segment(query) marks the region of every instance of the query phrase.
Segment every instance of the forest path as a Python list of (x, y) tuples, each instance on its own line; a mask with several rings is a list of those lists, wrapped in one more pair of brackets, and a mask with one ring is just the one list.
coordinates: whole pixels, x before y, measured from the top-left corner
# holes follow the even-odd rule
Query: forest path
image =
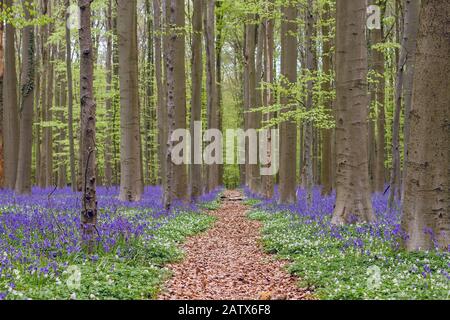
[(245, 216), (249, 208), (242, 203), (242, 194), (237, 191), (225, 191), (224, 200), (219, 210), (210, 213), (218, 219), (215, 226), (207, 232), (189, 239), (183, 247), (186, 253), (185, 259), (177, 264), (172, 264), (168, 266), (173, 272), (173, 276), (166, 284), (166, 288), (161, 294), (159, 299), (164, 300), (256, 300), (285, 299), (293, 300), (306, 299), (312, 299), (310, 292), (297, 286), (297, 278), (288, 274), (284, 269), (286, 262), (277, 260), (271, 255), (264, 253), (261, 242), (260, 230), (262, 226), (260, 222), (250, 220)]

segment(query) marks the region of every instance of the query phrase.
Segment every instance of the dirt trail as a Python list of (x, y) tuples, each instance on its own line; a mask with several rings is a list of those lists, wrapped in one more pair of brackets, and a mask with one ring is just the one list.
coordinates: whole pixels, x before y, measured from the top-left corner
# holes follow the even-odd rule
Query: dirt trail
[(295, 300), (312, 298), (310, 292), (297, 286), (298, 279), (288, 274), (283, 268), (287, 262), (277, 261), (274, 257), (263, 252), (260, 234), (261, 223), (249, 220), (245, 217), (248, 209), (241, 201), (241, 194), (236, 191), (227, 191), (221, 208), (211, 214), (219, 219), (214, 227), (205, 233), (189, 239), (183, 246), (187, 256), (181, 263), (168, 266), (174, 273), (173, 277), (166, 283), (166, 289), (158, 298), (162, 300), (259, 300), (282, 299)]

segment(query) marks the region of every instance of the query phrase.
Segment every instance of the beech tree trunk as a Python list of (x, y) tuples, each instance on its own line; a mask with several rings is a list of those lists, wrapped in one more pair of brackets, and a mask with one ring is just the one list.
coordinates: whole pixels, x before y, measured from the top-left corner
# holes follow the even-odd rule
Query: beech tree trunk
[(35, 161), (34, 165), (35, 167), (35, 179), (34, 181), (35, 185), (39, 185), (40, 177), (40, 158), (41, 136), (41, 130), (40, 126), (41, 116), (41, 108), (40, 104), (42, 76), (43, 70), (42, 72), (41, 55), (42, 51), (41, 46), (41, 39), (39, 31), (40, 29), (37, 25), (35, 34), (36, 42), (36, 54), (35, 59), (36, 63), (35, 82), (35, 100), (34, 133), (34, 137)]
[[(223, 104), (222, 75), (223, 71), (222, 70), (223, 62), (222, 57), (222, 53), (224, 42), (224, 12), (222, 8), (222, 2), (217, 0), (215, 4), (216, 6), (215, 14), (216, 18), (216, 27), (217, 31), (216, 42), (216, 87), (218, 115), (218, 120), (219, 128), (223, 133)], [(224, 163), (218, 165), (218, 186), (222, 186), (224, 182)]]
[(439, 0), (423, 0), (420, 16), (420, 26), (418, 34), (415, 67), (412, 107), (409, 119), (411, 127), (411, 133), (409, 143), (409, 156), (406, 164), (407, 168), (402, 220), (402, 226), (409, 236), (404, 243), (407, 250), (429, 250), (437, 247), (447, 250), (450, 243), (450, 92), (450, 43), (449, 39), (450, 21), (450, 2)]
[[(312, 188), (314, 183), (313, 156), (316, 154), (313, 152), (314, 136), (314, 130), (311, 121), (306, 121), (304, 124), (305, 130), (304, 153), (304, 164), (305, 176), (304, 174), (305, 181), (302, 181), (307, 189), (307, 203), (309, 207), (312, 203)], [(306, 13), (306, 67), (310, 78), (312, 78), (315, 70), (313, 47), (314, 23), (313, 2), (312, 0), (308, 0), (307, 4)], [(307, 89), (306, 109), (310, 111), (313, 107), (313, 88), (314, 84), (313, 80), (309, 80), (306, 85)]]
[[(67, 122), (65, 116), (65, 110), (67, 106), (67, 90), (66, 92), (67, 84), (64, 74), (59, 70), (57, 79), (57, 83), (55, 83), (55, 88), (57, 88), (56, 95), (56, 99), (58, 99), (58, 107), (61, 109), (58, 112), (60, 122), (63, 126), (59, 128), (58, 157), (58, 172), (57, 187), (61, 189), (65, 188), (67, 185), (67, 171), (65, 149), (65, 143), (67, 138), (65, 125)], [(65, 59), (65, 54), (64, 50), (62, 46), (62, 42), (59, 42), (58, 55), (58, 60), (62, 63)], [(62, 18), (63, 20), (66, 14), (62, 14)]]
[[(261, 108), (263, 105), (263, 98), (262, 96), (263, 90), (261, 89), (263, 85), (263, 61), (264, 51), (265, 31), (265, 27), (263, 23), (259, 23), (257, 26), (257, 41), (255, 63), (255, 104), (252, 108)], [(261, 164), (259, 160), (260, 152), (260, 142), (259, 131), (257, 136), (257, 140), (258, 144), (256, 149), (258, 153), (257, 164), (254, 169), (252, 182), (252, 186), (255, 194), (262, 194), (262, 180), (260, 168)], [(255, 129), (257, 130), (261, 129), (262, 123), (262, 111), (253, 112)]]
[(96, 106), (93, 95), (93, 51), (91, 29), (91, 6), (92, 0), (79, 0), (78, 2), (81, 13), (79, 36), (80, 46), (80, 97), (82, 114), (81, 123), (81, 129), (83, 141), (82, 160), (82, 178), (83, 196), (81, 218), (82, 239), (89, 251), (92, 251), (94, 243), (94, 231), (96, 230), (97, 218), (96, 176), (96, 133), (95, 129), (96, 123)]
[[(39, 151), (38, 153), (39, 157), (38, 164), (39, 162), (37, 178), (39, 187), (44, 188), (45, 186), (45, 176), (44, 163), (45, 159), (44, 146), (44, 135), (45, 129), (43, 123), (45, 120), (45, 113), (47, 102), (47, 81), (49, 69), (49, 47), (47, 44), (49, 32), (49, 25), (41, 26), (40, 33), (40, 43), (41, 55), (42, 77), (40, 97), (40, 116), (39, 129), (40, 133), (38, 139), (39, 147), (37, 148)], [(48, 0), (43, 0), (41, 3), (41, 14), (44, 15), (48, 13)], [(81, 168), (80, 173), (81, 175)]]
[(193, 0), (193, 10), (192, 25), (193, 29), (192, 42), (192, 69), (191, 73), (192, 81), (191, 112), (191, 122), (190, 126), (191, 136), (191, 149), (190, 182), (190, 188), (191, 198), (194, 202), (202, 193), (203, 189), (202, 168), (202, 164), (194, 164), (197, 157), (202, 156), (201, 151), (195, 149), (195, 143), (194, 139), (197, 138), (197, 145), (201, 145), (203, 143), (201, 137), (195, 137), (195, 130), (194, 123), (202, 121), (202, 91), (203, 67), (202, 44), (202, 25), (203, 9), (202, 0)]
[(157, 112), (158, 128), (159, 158), (159, 176), (164, 189), (167, 183), (166, 180), (166, 155), (167, 133), (167, 110), (165, 106), (166, 89), (163, 83), (162, 53), (162, 37), (161, 32), (163, 31), (161, 17), (161, 0), (153, 0), (153, 8), (155, 32), (154, 38), (155, 56), (155, 72), (157, 91)]
[(183, 164), (175, 164), (172, 160), (172, 152), (177, 142), (171, 140), (172, 133), (177, 129), (182, 129), (186, 128), (186, 95), (185, 72), (185, 61), (184, 57), (185, 51), (185, 38), (184, 29), (185, 25), (184, 0), (166, 0), (168, 32), (166, 51), (165, 57), (166, 61), (167, 83), (167, 104), (168, 126), (168, 135), (166, 155), (166, 175), (167, 183), (164, 194), (164, 205), (166, 209), (171, 208), (174, 200), (187, 200), (187, 177), (186, 166)]
[[(4, 184), (4, 157), (3, 148), (4, 144), (3, 135), (3, 88), (4, 64), (4, 48), (3, 44), (4, 22), (0, 20), (0, 188), (3, 188)], [(3, 0), (0, 0), (0, 14), (3, 10)]]
[[(274, 19), (267, 19), (264, 23), (265, 34), (264, 45), (264, 81), (268, 84), (272, 84), (274, 81)], [(264, 175), (262, 178), (262, 195), (267, 199), (272, 198), (274, 193), (274, 175)], [(264, 106), (268, 107), (274, 104), (275, 100), (274, 92), (270, 86), (266, 86), (263, 93), (263, 102)], [(272, 167), (273, 161), (272, 148), (273, 138), (269, 129), (267, 140), (267, 159), (269, 160), (267, 166), (268, 168)], [(264, 113), (264, 121), (267, 122), (271, 120), (274, 115), (270, 113)], [(268, 10), (273, 9), (274, 5), (272, 0), (268, 5)]]
[[(282, 204), (289, 204), (296, 203), (297, 199), (296, 192), (297, 183), (296, 176), (297, 150), (297, 126), (295, 120), (289, 119), (280, 124), (280, 157), (279, 180), (279, 189), (280, 197), (279, 202)], [(298, 27), (297, 24), (297, 9), (294, 5), (282, 7), (281, 44), (281, 74), (284, 78), (285, 87), (297, 81), (297, 39), (296, 35)], [(281, 101), (284, 106), (282, 113), (288, 112), (296, 108), (291, 104), (294, 103), (293, 98), (287, 95), (283, 95)]]
[[(73, 120), (73, 91), (72, 60), (71, 37), (71, 32), (66, 23), (65, 31), (66, 53), (66, 68), (67, 80), (68, 118), (68, 126), (69, 148), (70, 173), (71, 177), (71, 186), (73, 192), (77, 190), (76, 174), (75, 165), (75, 154)], [(70, 0), (66, 0), (66, 11), (70, 4)], [(69, 11), (66, 14), (66, 22), (69, 17)]]
[(370, 222), (375, 220), (371, 200), (368, 166), (368, 111), (367, 78), (368, 62), (365, 33), (366, 19), (366, 0), (361, 0), (337, 1), (336, 57), (337, 100), (336, 107), (336, 147), (337, 159), (336, 188), (337, 195), (335, 209), (333, 214), (332, 223), (336, 225), (359, 222)]
[[(246, 92), (247, 96), (245, 100), (247, 104), (244, 108), (247, 112), (247, 129), (252, 130), (257, 130), (257, 114), (251, 110), (257, 108), (256, 89), (256, 73), (255, 56), (257, 33), (257, 27), (256, 22), (251, 20), (256, 20), (256, 16), (252, 14), (248, 16), (249, 21), (245, 27), (245, 62), (247, 87)], [(246, 179), (249, 187), (252, 193), (258, 194), (260, 190), (258, 190), (259, 186), (258, 180), (260, 179), (259, 164), (250, 163), (251, 158), (250, 153), (252, 149), (249, 143), (251, 141), (246, 141), (246, 158), (247, 162)]]
[[(32, 138), (33, 125), (34, 91), (35, 69), (35, 48), (34, 27), (30, 25), (23, 28), (22, 33), (22, 64), (21, 87), (20, 129), (19, 152), (18, 160), (17, 177), (15, 187), (16, 194), (31, 194), (31, 173), (33, 136)], [(26, 0), (23, 4), (25, 19), (30, 21), (30, 14), (29, 10), (32, 3), (32, 0)]]
[(121, 165), (120, 194), (119, 199), (122, 201), (140, 201), (142, 193), (142, 188), (140, 128), (140, 113), (138, 91), (138, 63), (137, 40), (137, 5), (136, 0), (118, 0), (118, 11), (117, 24), (119, 47), (119, 67), (121, 118), (121, 145), (120, 149)]
[[(323, 135), (322, 154), (322, 161), (321, 172), (323, 189), (322, 190), (322, 195), (330, 195), (333, 188), (333, 173), (332, 167), (333, 163), (332, 159), (333, 155), (332, 148), (332, 144), (333, 130), (329, 129), (324, 129), (322, 135)], [(323, 44), (323, 72), (324, 76), (329, 77), (332, 75), (332, 53), (331, 51), (332, 45), (330, 37), (330, 28), (328, 24), (331, 14), (328, 2), (326, 2), (324, 6), (324, 14), (323, 16), (326, 23), (322, 27), (322, 36), (324, 37)], [(328, 95), (331, 90), (331, 79), (324, 82), (323, 90), (327, 95), (324, 102), (330, 113), (333, 113), (332, 99)]]
[[(113, 158), (113, 177), (114, 185), (120, 185), (120, 130), (121, 129), (117, 130), (116, 125), (116, 120), (119, 115), (120, 117), (120, 97), (118, 94), (114, 94), (112, 102), (112, 110), (113, 117), (112, 124)], [(114, 34), (113, 41), (112, 57), (113, 63), (113, 78), (112, 83), (113, 91), (117, 93), (120, 91), (119, 76), (119, 63), (118, 42), (117, 19), (117, 3), (115, 0), (113, 3), (113, 11), (116, 13), (112, 15), (112, 19), (113, 33)]]
[[(41, 181), (40, 186), (46, 188), (53, 185), (53, 128), (51, 124), (53, 117), (52, 112), (54, 92), (54, 84), (53, 86), (54, 72), (55, 48), (54, 44), (48, 44), (47, 42), (54, 29), (53, 23), (49, 23), (45, 28), (43, 39), (43, 43), (44, 53), (43, 57), (46, 79), (45, 86), (42, 87), (43, 92), (42, 107), (42, 119), (45, 123), (43, 130), (43, 136), (41, 156)], [(52, 18), (52, 1), (46, 0), (47, 5), (46, 10), (47, 14)]]
[[(4, 167), (5, 187), (9, 189), (14, 189), (16, 181), (18, 157), (19, 137), (18, 107), (17, 94), (17, 81), (15, 47), (15, 28), (10, 24), (6, 23), (5, 30), (4, 68), (3, 87), (3, 128), (4, 150)], [(4, 3), (7, 9), (12, 7), (12, 0), (5, 0)]]
[[(206, 83), (207, 99), (207, 109), (208, 129), (220, 129), (219, 122), (219, 114), (216, 79), (216, 68), (215, 57), (216, 53), (215, 46), (215, 0), (205, 0), (204, 15), (206, 59), (206, 75), (207, 79)], [(206, 181), (206, 191), (209, 192), (215, 189), (219, 184), (219, 163), (213, 163), (206, 167), (207, 172)]]

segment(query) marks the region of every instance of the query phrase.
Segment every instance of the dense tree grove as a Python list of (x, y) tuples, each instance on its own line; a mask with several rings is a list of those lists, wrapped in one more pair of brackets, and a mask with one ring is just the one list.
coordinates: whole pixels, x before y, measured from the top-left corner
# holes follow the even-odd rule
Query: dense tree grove
[(389, 212), (400, 212), (399, 227), (404, 235), (401, 245), (407, 251), (422, 251), (436, 248), (449, 250), (450, 239), (450, 0), (57, 0), (0, 0), (0, 187), (15, 196), (31, 196), (40, 190), (67, 189), (81, 195), (81, 231), (89, 252), (95, 249), (102, 206), (98, 202), (98, 187), (118, 188), (117, 201), (131, 205), (145, 201), (146, 188), (159, 185), (163, 191), (158, 197), (162, 210), (170, 210), (181, 204), (191, 205), (223, 186), (227, 189), (244, 188), (252, 195), (266, 201), (275, 197), (276, 204), (286, 209), (303, 202), (306, 212), (315, 208), (317, 186), (323, 197), (335, 196), (329, 222), (336, 227), (377, 222), (377, 209), (372, 197), (386, 194)]

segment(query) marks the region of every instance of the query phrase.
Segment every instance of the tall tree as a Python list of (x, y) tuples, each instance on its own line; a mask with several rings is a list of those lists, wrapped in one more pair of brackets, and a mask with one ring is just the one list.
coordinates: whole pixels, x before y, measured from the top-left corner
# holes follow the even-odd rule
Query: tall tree
[[(280, 203), (285, 204), (296, 203), (296, 178), (297, 136), (296, 121), (289, 119), (280, 124), (280, 168), (279, 175)], [(297, 9), (294, 4), (282, 6), (281, 39), (281, 73), (284, 78), (283, 81), (285, 86), (288, 87), (297, 81), (297, 28)], [(294, 110), (293, 102), (293, 98), (285, 93), (282, 97), (283, 113)]]
[[(265, 20), (264, 25), (265, 32), (264, 47), (264, 80), (267, 84), (264, 89), (263, 98), (264, 106), (268, 107), (274, 104), (275, 100), (275, 95), (270, 85), (274, 83), (274, 25), (275, 21), (271, 18)], [(271, 175), (264, 175), (262, 178), (262, 188), (261, 192), (264, 197), (268, 199), (272, 198), (274, 191), (274, 177)], [(267, 142), (267, 156), (268, 162), (267, 167), (270, 168), (273, 164), (272, 143), (274, 142), (270, 131), (268, 131)], [(264, 121), (267, 122), (271, 120), (274, 114), (269, 112), (264, 114)], [(273, 0), (267, 3), (268, 12), (274, 9), (274, 3)]]
[[(208, 129), (220, 129), (219, 124), (219, 114), (216, 79), (216, 68), (215, 57), (216, 53), (215, 46), (215, 0), (205, 0), (204, 17), (204, 26), (206, 57), (206, 68), (207, 80), (206, 84), (207, 98), (207, 109)], [(207, 166), (206, 187), (207, 191), (211, 191), (217, 187), (219, 183), (219, 167), (218, 163), (214, 163)]]
[[(223, 73), (223, 63), (222, 54), (224, 43), (225, 34), (224, 30), (225, 24), (224, 16), (223, 1), (215, 1), (216, 7), (215, 13), (216, 17), (216, 28), (217, 32), (216, 39), (216, 86), (218, 117), (219, 128), (223, 133), (223, 85), (222, 81)], [(223, 185), (224, 166), (222, 162), (218, 167), (218, 185)]]
[(80, 92), (81, 112), (82, 116), (81, 121), (81, 129), (83, 141), (82, 160), (82, 180), (83, 196), (81, 218), (81, 226), (84, 243), (86, 244), (89, 251), (93, 250), (94, 240), (94, 231), (96, 230), (97, 218), (96, 176), (96, 106), (93, 94), (93, 50), (91, 28), (91, 4), (93, 0), (78, 0), (80, 11), (80, 28), (79, 32), (80, 52)]
[(405, 241), (406, 250), (428, 250), (438, 246), (447, 250), (450, 244), (450, 91), (450, 43), (449, 39), (450, 21), (450, 2), (438, 0), (423, 0), (420, 16), (420, 25), (417, 42), (417, 46), (412, 106), (409, 120), (411, 125), (411, 130), (405, 189), (405, 197), (403, 207), (402, 226), (409, 236)]
[[(4, 65), (4, 49), (3, 42), (4, 28), (4, 24), (3, 19), (0, 23), (0, 188), (3, 188), (4, 184), (4, 163), (3, 142), (4, 144), (3, 135), (3, 87)], [(3, 10), (3, 0), (0, 0), (0, 14)]]
[(155, 72), (157, 92), (157, 110), (158, 132), (159, 154), (158, 153), (159, 165), (159, 176), (164, 189), (166, 186), (166, 155), (167, 133), (167, 110), (165, 107), (165, 87), (163, 83), (162, 50), (162, 36), (163, 28), (161, 16), (161, 0), (153, 0), (154, 27), (155, 27), (154, 39), (155, 55)]
[[(65, 147), (67, 137), (66, 132), (66, 128), (65, 124), (67, 123), (66, 117), (67, 99), (67, 90), (66, 92), (67, 84), (66, 77), (65, 73), (58, 69), (57, 76), (57, 81), (55, 84), (55, 95), (55, 99), (58, 103), (59, 110), (58, 113), (58, 120), (63, 125), (59, 128), (58, 155), (58, 164), (57, 187), (61, 189), (67, 187), (67, 171)], [(58, 46), (58, 62), (65, 62), (65, 49), (61, 41)], [(64, 19), (65, 15), (64, 11), (62, 11), (62, 19)]]
[[(327, 79), (332, 76), (332, 40), (330, 37), (331, 31), (330, 25), (331, 9), (328, 1), (326, 1), (323, 8), (322, 34), (323, 40), (323, 75), (328, 78), (324, 81), (323, 90), (326, 94), (325, 99), (325, 105), (331, 114), (333, 111), (333, 102), (329, 95), (332, 88), (331, 85), (331, 79)], [(333, 130), (329, 129), (324, 129), (323, 132), (322, 159), (322, 182), (323, 186), (322, 193), (325, 195), (330, 195), (333, 188), (333, 159), (334, 157), (332, 144), (333, 138)]]
[(337, 168), (336, 177), (337, 198), (332, 220), (333, 224), (343, 224), (357, 222), (375, 221), (375, 217), (372, 208), (368, 167), (368, 127), (367, 123), (368, 117), (368, 104), (367, 85), (368, 61), (365, 32), (366, 18), (366, 0), (361, 0), (337, 1), (336, 56), (336, 83), (337, 89), (336, 118), (337, 122), (336, 135)]
[[(251, 110), (254, 118), (254, 129), (259, 130), (262, 126), (262, 112), (256, 109), (263, 107), (263, 92), (262, 88), (263, 84), (263, 59), (264, 53), (265, 31), (265, 25), (258, 20), (257, 31), (257, 36), (255, 62), (255, 98), (254, 100), (255, 104), (252, 108), (257, 110)], [(252, 179), (251, 188), (255, 194), (261, 194), (262, 190), (262, 180), (260, 167), (261, 163), (260, 163), (259, 158), (255, 167), (252, 171)], [(258, 157), (260, 154), (260, 145), (262, 142), (258, 133), (257, 137), (258, 143), (257, 147)]]
[(202, 168), (202, 164), (196, 164), (195, 161), (199, 155), (202, 156), (200, 150), (196, 150), (195, 147), (201, 145), (202, 141), (201, 137), (198, 137), (197, 143), (194, 141), (195, 137), (195, 123), (201, 121), (202, 107), (202, 81), (203, 77), (202, 32), (203, 27), (202, 26), (203, 9), (202, 0), (193, 0), (193, 10), (192, 25), (193, 29), (192, 44), (192, 64), (191, 73), (192, 83), (191, 106), (191, 122), (190, 126), (192, 143), (191, 141), (191, 154), (190, 177), (189, 179), (191, 196), (192, 200), (196, 200), (202, 193), (203, 189)]
[[(54, 24), (51, 22), (44, 26), (42, 39), (43, 57), (44, 69), (46, 70), (45, 74), (46, 82), (42, 87), (42, 119), (44, 123), (43, 130), (43, 136), (41, 156), (41, 171), (40, 178), (41, 180), (40, 187), (49, 187), (53, 185), (53, 128), (52, 124), (53, 114), (52, 115), (54, 92), (54, 63), (56, 56), (56, 51), (55, 44), (48, 39), (54, 30)], [(52, 17), (53, 11), (52, 1), (48, 0), (43, 0), (43, 11), (50, 17)]]
[(119, 59), (120, 94), (121, 114), (121, 159), (120, 200), (125, 201), (140, 201), (142, 192), (141, 154), (140, 131), (140, 113), (138, 91), (138, 63), (137, 40), (137, 4), (136, 0), (118, 0), (117, 4), (118, 15), (117, 20)]
[[(45, 175), (44, 164), (45, 160), (44, 143), (44, 136), (45, 130), (43, 123), (47, 117), (45, 115), (47, 103), (47, 81), (49, 69), (49, 48), (48, 44), (49, 28), (48, 24), (41, 26), (39, 34), (40, 42), (39, 46), (41, 51), (40, 55), (41, 59), (41, 66), (42, 70), (40, 86), (41, 90), (39, 99), (38, 120), (38, 124), (36, 154), (39, 157), (36, 162), (37, 180), (38, 185), (43, 188), (45, 187)], [(42, 16), (48, 14), (48, 0), (44, 0), (40, 2), (41, 12)]]
[(40, 124), (41, 118), (41, 107), (40, 103), (41, 91), (42, 76), (43, 74), (41, 61), (41, 55), (42, 51), (41, 46), (41, 38), (39, 30), (42, 28), (37, 26), (35, 31), (36, 45), (36, 55), (35, 59), (36, 63), (35, 82), (35, 102), (34, 137), (35, 158), (34, 167), (34, 174), (35, 178), (34, 183), (38, 186), (40, 179), (40, 164), (41, 130)]
[[(17, 85), (15, 38), (15, 27), (10, 23), (6, 22), (5, 29), (4, 69), (3, 86), (3, 129), (4, 151), (4, 165), (5, 187), (10, 189), (14, 189), (17, 175), (19, 127), (18, 112)], [(13, 0), (5, 0), (4, 4), (7, 9), (12, 8)]]
[(172, 152), (177, 142), (172, 140), (172, 133), (177, 129), (182, 129), (186, 128), (186, 94), (185, 71), (185, 36), (184, 32), (185, 24), (184, 0), (166, 0), (166, 7), (168, 34), (165, 58), (166, 62), (167, 82), (167, 93), (168, 136), (166, 155), (166, 186), (163, 200), (165, 208), (170, 208), (175, 200), (187, 200), (187, 174), (185, 164), (175, 164), (172, 160)]
[[(77, 187), (76, 179), (75, 162), (75, 156), (73, 120), (73, 87), (72, 64), (71, 34), (70, 27), (66, 24), (65, 31), (66, 53), (66, 64), (67, 86), (68, 117), (68, 127), (69, 149), (70, 172), (71, 176), (71, 186), (73, 191), (76, 191)], [(66, 21), (68, 21), (70, 13), (67, 9), (69, 8), (70, 4), (70, 0), (66, 0), (65, 4), (66, 6)]]
[[(255, 53), (256, 47), (257, 33), (256, 14), (248, 14), (248, 21), (245, 27), (245, 51), (244, 55), (246, 82), (246, 96), (244, 109), (247, 111), (247, 129), (252, 130), (257, 130), (257, 114), (251, 110), (257, 108), (256, 75)], [(247, 161), (246, 162), (246, 176), (247, 184), (251, 191), (255, 194), (259, 193), (259, 182), (260, 176), (259, 165), (256, 163), (251, 163), (253, 156), (249, 154), (255, 150), (251, 148), (249, 140), (246, 144)]]
[[(310, 111), (313, 107), (313, 88), (314, 84), (313, 77), (315, 69), (314, 48), (314, 42), (313, 38), (314, 34), (314, 8), (312, 0), (308, 0), (306, 10), (305, 8), (306, 16), (306, 33), (305, 37), (306, 45), (306, 67), (308, 71), (309, 79), (307, 82), (307, 88), (306, 109)], [(312, 188), (314, 183), (313, 156), (313, 144), (314, 136), (313, 125), (311, 121), (307, 121), (304, 124), (305, 130), (304, 153), (304, 167), (305, 173), (304, 177), (306, 181), (304, 181), (307, 191), (307, 202), (310, 206), (312, 202)]]
[[(21, 86), (20, 130), (19, 150), (17, 175), (15, 187), (15, 191), (20, 194), (31, 193), (32, 147), (33, 139), (32, 135), (33, 131), (34, 86), (35, 74), (35, 47), (34, 26), (30, 25), (26, 25), (22, 31), (22, 63)], [(30, 9), (32, 4), (32, 0), (26, 0), (23, 4), (25, 19), (30, 21)]]

